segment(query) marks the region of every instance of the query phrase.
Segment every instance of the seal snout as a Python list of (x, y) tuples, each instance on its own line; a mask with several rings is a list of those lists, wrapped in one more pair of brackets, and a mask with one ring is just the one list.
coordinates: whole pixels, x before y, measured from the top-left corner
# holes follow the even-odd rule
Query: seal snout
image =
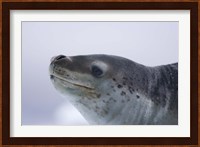
[(59, 56), (55, 56), (51, 58), (51, 62), (54, 61), (55, 61), (65, 58), (67, 56), (61, 55), (57, 55)]
[(55, 60), (59, 60), (65, 58), (67, 56), (61, 55), (60, 55), (56, 57)]
[(57, 55), (59, 56), (55, 56), (51, 58), (51, 62), (60, 60), (64, 58), (65, 58), (70, 61), (72, 61), (70, 57), (63, 55)]

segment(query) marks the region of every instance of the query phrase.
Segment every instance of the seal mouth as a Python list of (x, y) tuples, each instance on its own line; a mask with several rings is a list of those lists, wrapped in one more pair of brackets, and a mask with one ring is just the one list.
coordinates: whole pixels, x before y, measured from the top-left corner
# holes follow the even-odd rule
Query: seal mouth
[(51, 74), (50, 77), (51, 81), (52, 80), (55, 78), (56, 78), (71, 85), (72, 85), (83, 88), (90, 90), (94, 90), (94, 88), (88, 86), (82, 85), (78, 83), (75, 83), (62, 77), (55, 75)]

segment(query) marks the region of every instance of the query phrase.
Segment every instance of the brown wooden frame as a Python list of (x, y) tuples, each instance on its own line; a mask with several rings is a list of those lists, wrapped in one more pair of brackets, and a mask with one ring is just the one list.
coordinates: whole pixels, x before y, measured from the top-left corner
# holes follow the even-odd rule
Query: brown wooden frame
[[(183, 144), (193, 145), (198, 144), (198, 3), (196, 2), (172, 2), (174, 3), (168, 2), (161, 3), (159, 2), (142, 2), (124, 2), (120, 3), (116, 2), (70, 2), (66, 3), (60, 2), (58, 3), (54, 2), (50, 3), (42, 2), (28, 2), (30, 3), (22, 2), (18, 3), (12, 2), (3, 2), (2, 5), (2, 44), (2, 96), (2, 143), (5, 145), (67, 145), (65, 144), (72, 145), (165, 145), (169, 144), (174, 145), (185, 145)], [(156, 137), (151, 138), (149, 137), (142, 137), (136, 138), (132, 137), (126, 138), (115, 137), (109, 138), (103, 137), (99, 138), (97, 137), (93, 138), (89, 137), (84, 138), (78, 137), (60, 137), (62, 138), (46, 137), (42, 138), (36, 137), (10, 137), (10, 71), (10, 32), (9, 28), (10, 24), (10, 10), (37, 10), (63, 10), (67, 9), (80, 10), (108, 10), (150, 10), (190, 10), (191, 18), (190, 22), (191, 26), (190, 30), (191, 34), (190, 42), (191, 40), (190, 53), (191, 53), (190, 62), (191, 67), (190, 72), (191, 75), (190, 80), (190, 86), (191, 93), (190, 97), (191, 105), (191, 124), (190, 129), (191, 137), (170, 137), (166, 138)]]

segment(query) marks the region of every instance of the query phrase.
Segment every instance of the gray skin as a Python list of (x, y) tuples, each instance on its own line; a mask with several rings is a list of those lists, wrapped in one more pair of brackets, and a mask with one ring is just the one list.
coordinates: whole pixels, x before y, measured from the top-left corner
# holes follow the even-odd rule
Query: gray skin
[(152, 67), (148, 67), (137, 63), (125, 58), (111, 55), (100, 55), (96, 55), (74, 56), (68, 57), (61, 55), (52, 58), (50, 66), (49, 65), (50, 78), (55, 88), (74, 105), (88, 122), (89, 124), (112, 125), (178, 125), (178, 63)]

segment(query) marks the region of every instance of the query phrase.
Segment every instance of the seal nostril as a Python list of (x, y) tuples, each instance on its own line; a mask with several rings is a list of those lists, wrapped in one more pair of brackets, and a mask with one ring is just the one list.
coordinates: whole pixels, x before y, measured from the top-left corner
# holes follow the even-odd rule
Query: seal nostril
[(50, 75), (50, 79), (54, 79), (54, 76), (52, 75)]
[(55, 60), (59, 60), (65, 58), (67, 56), (62, 55), (58, 55), (60, 56), (57, 56)]

